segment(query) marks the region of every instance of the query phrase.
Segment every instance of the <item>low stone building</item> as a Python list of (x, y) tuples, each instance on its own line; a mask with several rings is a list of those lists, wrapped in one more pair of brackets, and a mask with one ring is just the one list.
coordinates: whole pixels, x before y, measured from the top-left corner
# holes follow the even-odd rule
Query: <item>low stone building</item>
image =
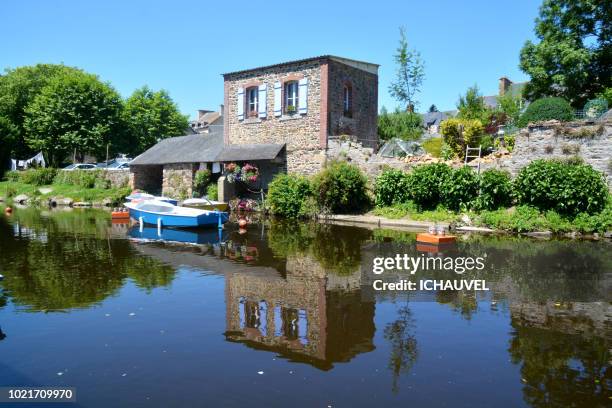
[(325, 164), (329, 136), (347, 135), (367, 147), (376, 148), (378, 144), (377, 126), (378, 74), (378, 65), (327, 55), (224, 74), (224, 140), (226, 145), (286, 144), (287, 171), (304, 174), (316, 173)]

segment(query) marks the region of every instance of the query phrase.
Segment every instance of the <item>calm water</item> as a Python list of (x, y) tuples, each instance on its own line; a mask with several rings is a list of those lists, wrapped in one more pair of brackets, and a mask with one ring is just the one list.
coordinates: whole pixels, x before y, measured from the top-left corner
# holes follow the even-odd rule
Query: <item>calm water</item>
[(321, 225), (256, 223), (243, 234), (230, 224), (220, 236), (217, 231), (165, 231), (163, 238), (174, 242), (156, 242), (156, 230), (111, 223), (107, 213), (94, 211), (44, 212), (24, 208), (10, 217), (0, 216), (0, 273), (6, 277), (0, 284), (0, 385), (76, 387), (78, 403), (64, 406), (101, 407), (245, 407), (374, 407), (385, 406), (604, 407), (612, 403), (612, 303), (612, 245), (608, 243), (472, 237), (447, 250), (444, 256), (485, 256), (487, 268), (478, 275), (488, 281), (491, 292), (449, 291), (407, 294), (371, 291), (373, 257), (401, 253), (420, 256), (412, 233)]

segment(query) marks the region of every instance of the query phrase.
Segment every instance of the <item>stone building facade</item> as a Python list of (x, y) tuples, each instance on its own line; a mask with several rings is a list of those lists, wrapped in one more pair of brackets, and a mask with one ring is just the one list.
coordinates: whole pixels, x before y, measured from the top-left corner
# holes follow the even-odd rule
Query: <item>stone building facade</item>
[(316, 173), (325, 163), (329, 137), (340, 134), (347, 135), (369, 147), (376, 148), (378, 144), (377, 127), (378, 65), (331, 56), (324, 56), (224, 74), (224, 141), (226, 145), (247, 144), (286, 144), (287, 171), (308, 174)]

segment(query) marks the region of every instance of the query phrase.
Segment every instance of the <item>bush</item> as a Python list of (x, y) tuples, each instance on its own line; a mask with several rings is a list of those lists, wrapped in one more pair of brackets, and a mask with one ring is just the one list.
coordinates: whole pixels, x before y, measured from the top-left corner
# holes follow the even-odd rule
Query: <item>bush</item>
[(441, 163), (435, 163), (415, 167), (410, 176), (408, 182), (411, 196), (415, 203), (421, 208), (435, 208), (441, 201), (441, 189), (443, 184), (452, 175), (452, 170), (448, 165)]
[(47, 185), (52, 184), (55, 177), (57, 173), (57, 169), (53, 168), (37, 168), (33, 169), (29, 169), (18, 173), (19, 177), (19, 181), (25, 184), (29, 184), (39, 186)]
[(490, 169), (485, 171), (481, 174), (479, 182), (480, 194), (476, 200), (475, 207), (478, 210), (492, 210), (504, 207), (510, 206), (512, 199), (512, 181), (508, 172), (494, 169)]
[(514, 183), (514, 193), (519, 203), (533, 206), (543, 211), (553, 210), (563, 215), (575, 215), (581, 212), (592, 214), (599, 212), (606, 206), (609, 192), (602, 173), (595, 170), (590, 165), (578, 164), (573, 164), (556, 160), (536, 160), (521, 170)]
[(606, 99), (600, 98), (595, 99), (591, 99), (585, 104), (583, 109), (584, 113), (587, 118), (597, 118), (608, 110), (608, 103)]
[(443, 139), (440, 137), (435, 137), (423, 141), (422, 144), (424, 150), (432, 156), (437, 158), (441, 157), (441, 153), (443, 144)]
[(206, 195), (209, 200), (217, 201), (218, 199), (218, 187), (217, 183), (212, 183), (207, 186), (206, 191)]
[(478, 195), (479, 182), (478, 178), (473, 169), (469, 167), (465, 166), (451, 172), (449, 176), (444, 179), (441, 184), (441, 202), (447, 209), (456, 210), (469, 208)]
[(404, 203), (410, 199), (409, 180), (409, 175), (401, 170), (393, 169), (385, 169), (382, 173), (376, 180), (375, 185), (375, 199), (376, 205), (380, 207), (387, 206), (398, 203)]
[(94, 188), (98, 178), (102, 178), (104, 177), (101, 171), (95, 170), (75, 170), (71, 171), (59, 171), (54, 179), (54, 183), (59, 184), (63, 184), (79, 186), (85, 188)]
[(519, 122), (519, 127), (524, 127), (531, 123), (549, 120), (570, 121), (574, 118), (574, 111), (569, 103), (565, 99), (557, 97), (550, 97), (536, 100), (527, 107), (525, 111), (521, 116)]
[(360, 211), (369, 205), (369, 198), (367, 194), (367, 178), (357, 167), (344, 162), (333, 161), (324, 170), (317, 175), (314, 181), (314, 190), (320, 205), (323, 209), (336, 213), (351, 213)]
[(444, 138), (444, 142), (451, 148), (455, 155), (461, 156), (464, 155), (467, 146), (475, 147), (479, 144), (481, 135), (483, 134), (484, 128), (480, 120), (476, 119), (465, 119), (451, 118), (442, 122), (440, 126), (440, 132)]
[(205, 194), (206, 190), (206, 186), (207, 186), (210, 180), (211, 174), (210, 170), (206, 169), (196, 171), (194, 178), (193, 186), (194, 190), (197, 194), (201, 196)]
[(297, 175), (281, 174), (277, 174), (268, 187), (267, 204), (271, 213), (277, 215), (289, 218), (296, 218), (305, 216), (306, 204), (308, 198), (312, 193), (311, 187), (308, 179)]
[(18, 182), (20, 179), (20, 172), (18, 171), (10, 171), (6, 173), (5, 177), (7, 181), (14, 182)]
[[(421, 114), (397, 111), (393, 113), (388, 113), (383, 109), (378, 118), (378, 133), (381, 140), (389, 140), (397, 137), (404, 140), (416, 140), (422, 135), (423, 131)], [(343, 129), (337, 129), (339, 133)]]

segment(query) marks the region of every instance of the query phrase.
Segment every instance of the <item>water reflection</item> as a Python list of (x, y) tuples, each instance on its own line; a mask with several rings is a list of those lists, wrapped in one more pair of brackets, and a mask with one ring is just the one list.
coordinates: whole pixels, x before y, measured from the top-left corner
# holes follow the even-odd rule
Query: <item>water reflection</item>
[[(612, 260), (609, 242), (537, 241), (516, 238), (472, 237), (435, 253), (417, 247), (414, 233), (301, 223), (272, 223), (265, 221), (240, 232), (229, 224), (225, 230), (162, 230), (111, 223), (107, 213), (96, 211), (46, 212), (19, 210), (10, 218), (0, 218), (0, 266), (5, 279), (1, 284), (0, 309), (10, 302), (29, 312), (48, 312), (90, 308), (120, 291), (128, 280), (153, 296), (152, 289), (169, 286), (177, 276), (177, 270), (187, 266), (205, 276), (222, 276), (224, 285), (222, 304), (224, 323), (215, 328), (227, 342), (254, 353), (271, 352), (293, 363), (302, 363), (326, 372), (346, 363), (352, 367), (357, 357), (373, 355), (385, 364), (389, 378), (385, 385), (398, 398), (408, 395), (410, 374), (425, 369), (431, 377), (444, 366), (425, 368), (419, 363), (428, 361), (428, 347), (450, 348), (454, 333), (432, 337), (419, 331), (431, 316), (445, 316), (442, 321), (451, 326), (458, 321), (492, 330), (501, 323), (507, 326), (503, 340), (510, 360), (520, 368), (520, 377), (513, 380), (521, 386), (524, 403), (533, 406), (605, 406), (609, 400), (612, 374), (610, 367), (612, 330)], [(486, 268), (476, 276), (489, 282), (491, 293), (451, 290), (411, 294), (372, 291), (372, 258), (398, 254), (417, 256), (486, 257)], [(464, 332), (463, 341), (488, 348), (476, 330)], [(384, 278), (393, 281), (407, 277), (404, 271), (390, 271)], [(454, 272), (436, 272), (436, 279), (455, 279)], [(498, 368), (512, 374), (511, 365)], [(462, 278), (468, 279), (477, 275), (466, 273)], [(234, 357), (229, 354), (223, 357), (230, 362)], [(468, 367), (472, 361), (466, 360), (461, 362)], [(0, 341), (6, 335), (0, 329)]]

